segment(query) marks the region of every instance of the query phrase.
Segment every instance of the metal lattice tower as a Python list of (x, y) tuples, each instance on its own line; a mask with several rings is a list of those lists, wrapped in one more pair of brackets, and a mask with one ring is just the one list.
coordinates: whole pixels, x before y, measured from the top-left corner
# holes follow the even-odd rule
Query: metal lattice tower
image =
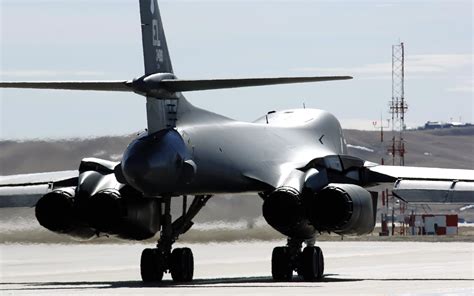
[(389, 105), (390, 113), (392, 117), (392, 142), (387, 151), (392, 155), (392, 164), (394, 165), (398, 164), (404, 166), (405, 144), (403, 136), (403, 132), (405, 129), (405, 114), (408, 109), (408, 105), (406, 103), (404, 95), (404, 44), (402, 43), (392, 46), (392, 98)]

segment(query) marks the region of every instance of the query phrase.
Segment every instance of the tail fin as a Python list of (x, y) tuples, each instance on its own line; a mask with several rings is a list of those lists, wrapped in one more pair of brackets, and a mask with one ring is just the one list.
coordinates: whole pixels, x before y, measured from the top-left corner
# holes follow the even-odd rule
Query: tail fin
[(146, 75), (157, 73), (173, 73), (173, 71), (168, 49), (157, 0), (140, 0), (140, 9), (141, 25), (145, 72)]
[[(150, 75), (156, 73), (173, 73), (172, 66), (162, 22), (157, 0), (140, 0), (140, 14), (141, 20), (142, 42), (144, 59), (145, 75)], [(147, 111), (147, 124), (149, 132), (154, 132), (166, 128), (174, 127), (176, 123), (177, 117), (178, 99), (163, 99), (147, 96), (147, 101), (146, 105)]]

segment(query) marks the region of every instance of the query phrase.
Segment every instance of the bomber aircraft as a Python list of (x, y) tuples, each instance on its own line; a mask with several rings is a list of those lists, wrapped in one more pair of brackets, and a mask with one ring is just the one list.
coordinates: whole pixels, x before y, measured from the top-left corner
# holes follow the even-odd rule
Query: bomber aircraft
[[(336, 117), (326, 111), (313, 109), (297, 109), (272, 112), (251, 123), (238, 121), (195, 107), (186, 100), (181, 92), (266, 85), (352, 79), (348, 76), (186, 80), (178, 79), (173, 72), (157, 0), (139, 0), (145, 74), (132, 80), (116, 81), (0, 82), (2, 88), (25, 88), (133, 92), (146, 97), (147, 129), (128, 145), (119, 163), (95, 158), (82, 159), (79, 170), (18, 176), (4, 176), (0, 178), (0, 187), (22, 187), (48, 183), (51, 190), (36, 203), (35, 212), (40, 224), (51, 231), (83, 239), (90, 239), (103, 234), (129, 240), (144, 240), (159, 234), (158, 246), (143, 250), (140, 264), (141, 276), (144, 282), (161, 282), (164, 273), (170, 273), (174, 281), (187, 282), (193, 280), (194, 266), (193, 252), (188, 248), (173, 248), (173, 243), (193, 226), (192, 220), (213, 194), (255, 192), (263, 199), (262, 213), (268, 224), (288, 238), (287, 245), (274, 248), (271, 261), (271, 273), (275, 281), (291, 281), (294, 271), (306, 281), (320, 280), (324, 274), (324, 262), (322, 250), (315, 245), (316, 234), (322, 232), (358, 235), (370, 233), (374, 229), (377, 194), (366, 189), (381, 183), (392, 183), (395, 196), (409, 201), (450, 202), (472, 202), (474, 191), (474, 170), (382, 166), (348, 155), (346, 144), (340, 124)], [(170, 211), (171, 203), (182, 196), (183, 214), (174, 220)], [(195, 196), (191, 203), (187, 205), (187, 196)]]

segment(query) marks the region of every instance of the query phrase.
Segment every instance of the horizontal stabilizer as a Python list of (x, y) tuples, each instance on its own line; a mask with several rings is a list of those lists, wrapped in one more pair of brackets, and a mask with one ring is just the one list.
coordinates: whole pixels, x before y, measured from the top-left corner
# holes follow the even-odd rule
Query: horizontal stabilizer
[(78, 90), (103, 91), (136, 92), (145, 95), (149, 95), (156, 97), (154, 94), (159, 93), (163, 90), (170, 93), (179, 92), (233, 88), (285, 84), (327, 81), (353, 79), (349, 76), (334, 76), (300, 77), (257, 78), (216, 79), (191, 80), (167, 79), (154, 80), (146, 76), (130, 81), (71, 81), (37, 82), (0, 82), (0, 88), (16, 88), (39, 89)]
[(160, 82), (163, 88), (171, 92), (177, 92), (194, 91), (233, 88), (259, 86), (283, 84), (287, 84), (311, 82), (316, 82), (338, 80), (352, 79), (351, 76), (322, 76), (317, 77), (288, 77), (266, 78), (247, 78), (225, 79), (215, 79), (193, 80), (175, 80), (167, 79)]
[(101, 91), (126, 91), (131, 92), (134, 90), (128, 86), (126, 81), (57, 81), (53, 82), (0, 82), (0, 88), (15, 88), (38, 89), (47, 89), (70, 90), (78, 90)]

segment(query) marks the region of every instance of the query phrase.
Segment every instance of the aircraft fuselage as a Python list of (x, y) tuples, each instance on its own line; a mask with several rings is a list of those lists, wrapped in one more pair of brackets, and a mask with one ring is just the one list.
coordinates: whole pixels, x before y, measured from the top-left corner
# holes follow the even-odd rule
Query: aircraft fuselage
[[(220, 117), (198, 122), (186, 119), (186, 112), (182, 116), (182, 123), (178, 122), (175, 131), (171, 129), (165, 138), (154, 134), (142, 136), (130, 144), (125, 153), (123, 163), (126, 173), (128, 162), (135, 166), (134, 178), (143, 179), (139, 182), (128, 182), (147, 195), (159, 195), (165, 193), (172, 195), (250, 192), (258, 192), (278, 187), (292, 170), (305, 166), (309, 160), (330, 155), (346, 154), (346, 146), (341, 127), (336, 117), (325, 111), (314, 109), (293, 109), (269, 113), (253, 123), (234, 121)], [(180, 163), (191, 159), (195, 165), (195, 173), (190, 182), (180, 179), (186, 166), (180, 168)], [(179, 176), (173, 179), (168, 177)], [(188, 116), (193, 116), (191, 111)]]

